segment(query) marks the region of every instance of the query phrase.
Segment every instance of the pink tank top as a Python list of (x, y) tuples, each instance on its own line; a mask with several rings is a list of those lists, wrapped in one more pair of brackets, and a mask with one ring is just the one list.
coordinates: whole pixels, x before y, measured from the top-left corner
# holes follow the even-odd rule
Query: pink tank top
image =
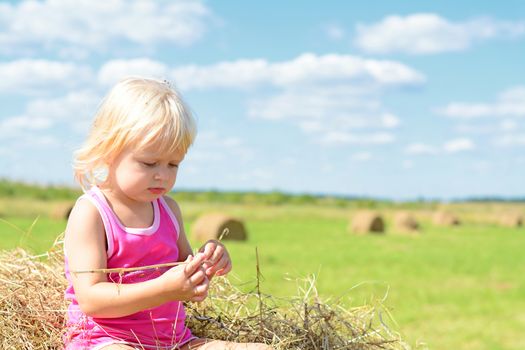
[[(179, 346), (194, 338), (185, 324), (185, 310), (181, 301), (169, 302), (159, 306), (122, 317), (114, 318), (97, 318), (84, 315), (77, 303), (66, 258), (65, 269), (68, 286), (65, 292), (65, 298), (71, 302), (68, 309), (67, 331), (63, 339), (68, 350), (97, 348), (103, 344), (119, 342), (132, 344), (145, 348), (164, 349)], [(149, 228), (125, 228), (112, 210), (99, 188), (94, 187), (78, 199), (88, 199), (95, 205), (101, 215), (106, 233), (107, 245), (107, 268), (137, 267), (178, 261), (179, 255), (177, 244), (179, 225), (175, 216), (162, 197), (152, 202), (154, 213), (154, 222)], [(108, 274), (108, 281), (125, 284), (150, 280), (163, 274), (170, 267), (161, 269), (151, 269), (121, 274), (113, 273)]]

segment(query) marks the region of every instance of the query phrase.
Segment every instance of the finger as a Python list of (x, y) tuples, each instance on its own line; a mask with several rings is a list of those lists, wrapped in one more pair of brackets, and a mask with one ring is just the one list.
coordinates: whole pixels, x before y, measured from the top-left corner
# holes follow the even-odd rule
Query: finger
[(217, 245), (213, 253), (213, 256), (209, 259), (214, 263), (215, 263), (223, 256), (225, 252), (225, 248), (221, 245)]
[(205, 256), (201, 253), (197, 253), (194, 258), (193, 256), (188, 263), (186, 265), (184, 270), (186, 274), (192, 275), (202, 264), (205, 258)]
[(202, 284), (194, 288), (195, 297), (196, 296), (207, 295), (209, 287), (209, 284), (207, 283), (203, 284)]
[(202, 269), (198, 269), (189, 279), (190, 283), (195, 286), (201, 284), (201, 282), (206, 278), (206, 274)]
[(209, 279), (206, 277), (205, 276), (202, 282), (202, 283), (197, 286), (193, 288), (193, 297), (198, 297), (202, 296), (206, 297), (208, 293), (209, 287)]
[(187, 273), (188, 265), (193, 259), (193, 257), (190, 253), (190, 255), (188, 255), (184, 262), (184, 272)]
[(209, 275), (214, 274), (219, 270), (223, 268), (227, 265), (230, 260), (230, 259), (228, 255), (223, 255), (214, 265), (209, 267), (210, 268), (206, 268), (206, 273)]
[(216, 275), (219, 276), (223, 276), (230, 272), (232, 268), (232, 264), (230, 260), (225, 267), (216, 272)]
[(212, 241), (208, 241), (204, 246), (204, 252), (202, 252), (206, 255), (207, 259), (211, 259), (211, 258), (213, 254), (216, 249), (216, 244)]
[(189, 299), (189, 301), (194, 302), (201, 302), (205, 300), (207, 296), (207, 295), (208, 294), (204, 295), (195, 296)]

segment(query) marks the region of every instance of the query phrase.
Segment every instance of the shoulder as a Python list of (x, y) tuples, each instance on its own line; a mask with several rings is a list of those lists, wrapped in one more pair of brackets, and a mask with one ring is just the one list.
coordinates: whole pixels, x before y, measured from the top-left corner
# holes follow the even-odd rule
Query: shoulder
[(173, 213), (179, 221), (182, 219), (182, 215), (181, 210), (178, 204), (172, 197), (166, 195), (162, 197), (166, 203), (172, 211)]
[(67, 228), (76, 227), (84, 227), (88, 229), (98, 228), (103, 229), (103, 222), (99, 212), (95, 205), (86, 197), (80, 197), (75, 204), (71, 211), (68, 221)]
[(67, 223), (64, 240), (66, 254), (69, 260), (74, 254), (83, 254), (93, 248), (101, 251), (105, 251), (105, 229), (103, 220), (96, 207), (88, 198), (82, 197), (77, 201), (72, 210)]

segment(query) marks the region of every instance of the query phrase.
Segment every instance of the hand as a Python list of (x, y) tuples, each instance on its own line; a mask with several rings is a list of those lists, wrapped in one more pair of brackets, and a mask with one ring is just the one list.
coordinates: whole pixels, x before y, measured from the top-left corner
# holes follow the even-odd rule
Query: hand
[(205, 254), (199, 253), (194, 257), (190, 254), (183, 264), (175, 266), (170, 269), (160, 277), (164, 279), (165, 283), (164, 284), (167, 295), (170, 300), (190, 301), (197, 302), (202, 301), (207, 297), (209, 286), (209, 279), (204, 268), (203, 263), (206, 258)]
[(227, 251), (225, 246), (220, 242), (216, 240), (209, 240), (200, 248), (199, 252), (203, 253), (207, 260), (203, 265), (206, 275), (210, 279), (215, 275), (220, 276), (225, 275), (232, 270), (232, 263), (228, 252)]

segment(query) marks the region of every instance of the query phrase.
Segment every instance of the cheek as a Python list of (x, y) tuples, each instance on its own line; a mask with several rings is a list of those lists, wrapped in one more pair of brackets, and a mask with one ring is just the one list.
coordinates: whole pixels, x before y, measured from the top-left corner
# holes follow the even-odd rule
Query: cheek
[(178, 171), (178, 169), (175, 169), (171, 174), (171, 182), (174, 183), (175, 183), (177, 177)]
[(132, 166), (128, 167), (124, 167), (117, 169), (116, 175), (117, 177), (117, 181), (123, 186), (132, 186), (133, 184), (141, 182), (145, 177), (144, 172), (137, 168)]

